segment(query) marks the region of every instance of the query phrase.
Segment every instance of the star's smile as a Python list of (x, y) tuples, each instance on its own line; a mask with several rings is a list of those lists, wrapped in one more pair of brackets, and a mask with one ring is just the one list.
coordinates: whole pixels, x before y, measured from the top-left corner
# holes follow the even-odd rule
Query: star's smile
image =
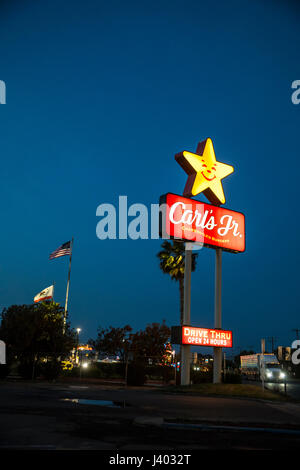
[(209, 178), (205, 176), (203, 171), (202, 170), (201, 174), (207, 181), (211, 181), (216, 178), (215, 174), (212, 178)]

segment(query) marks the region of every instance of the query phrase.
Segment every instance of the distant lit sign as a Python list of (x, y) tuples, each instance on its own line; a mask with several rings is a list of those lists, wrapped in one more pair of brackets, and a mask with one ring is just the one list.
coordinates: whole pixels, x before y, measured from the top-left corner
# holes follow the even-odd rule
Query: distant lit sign
[(82, 346), (78, 346), (77, 349), (80, 350), (84, 350), (91, 351), (94, 349), (88, 345), (80, 345)]
[(183, 195), (188, 197), (195, 196), (200, 193), (203, 192), (210, 202), (217, 205), (225, 203), (225, 198), (221, 180), (233, 172), (234, 168), (230, 165), (222, 163), (216, 160), (212, 139), (208, 138), (199, 144), (195, 153), (184, 151), (174, 156), (176, 160), (188, 175), (188, 179), (184, 191)]
[(210, 329), (187, 326), (177, 326), (171, 328), (171, 342), (175, 344), (191, 345), (198, 346), (207, 346), (231, 348), (232, 346), (232, 331), (226, 330), (214, 329)]
[(215, 247), (219, 247), (225, 250), (233, 252), (241, 252), (245, 251), (245, 219), (244, 214), (221, 207), (215, 206), (191, 199), (185, 198), (179, 195), (168, 193), (160, 198), (160, 207), (161, 211), (160, 224), (160, 236), (163, 238), (173, 238), (188, 241), (194, 241), (202, 243), (206, 246)]

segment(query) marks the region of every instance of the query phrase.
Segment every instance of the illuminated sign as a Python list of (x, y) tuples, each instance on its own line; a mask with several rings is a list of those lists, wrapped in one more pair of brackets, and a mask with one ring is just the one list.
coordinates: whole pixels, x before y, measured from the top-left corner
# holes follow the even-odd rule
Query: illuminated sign
[(77, 349), (80, 350), (92, 351), (94, 349), (88, 345), (80, 345), (82, 346), (78, 346)]
[(204, 141), (199, 143), (195, 153), (184, 151), (175, 155), (176, 160), (188, 175), (188, 179), (184, 191), (183, 195), (188, 197), (195, 196), (200, 193), (203, 192), (209, 201), (213, 204), (225, 204), (225, 198), (221, 180), (230, 174), (235, 170), (232, 166), (222, 163), (216, 160), (215, 154), (212, 142), (210, 138), (208, 138)]
[(231, 348), (233, 343), (232, 342), (232, 331), (226, 330), (214, 329), (210, 329), (187, 326), (176, 326), (171, 328), (171, 342), (177, 344), (200, 346), (207, 346), (227, 348)]
[(245, 251), (245, 219), (244, 214), (221, 207), (215, 206), (191, 199), (185, 198), (175, 194), (169, 193), (160, 197), (160, 208), (161, 212), (160, 223), (160, 236), (163, 238), (173, 238), (188, 241), (194, 241), (202, 243), (206, 246), (213, 247), (219, 247), (224, 250), (236, 253)]

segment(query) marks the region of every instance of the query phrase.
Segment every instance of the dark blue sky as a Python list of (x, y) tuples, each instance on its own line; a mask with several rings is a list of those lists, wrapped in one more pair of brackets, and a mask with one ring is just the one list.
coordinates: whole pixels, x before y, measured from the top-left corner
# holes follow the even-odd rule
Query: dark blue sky
[[(235, 166), (235, 173), (223, 181), (227, 207), (246, 214), (247, 252), (237, 255), (225, 253), (223, 259), (223, 327), (234, 331), (235, 347), (259, 347), (260, 337), (276, 336), (279, 344), (289, 345), (294, 336), (291, 329), (299, 326), (299, 222), (298, 195), (300, 107), (291, 103), (291, 83), (300, 77), (299, 45), (300, 33), (299, 5), (290, 1), (139, 1), (11, 1), (0, 2), (0, 77), (7, 85), (7, 105), (0, 105), (1, 207), (0, 307), (18, 303), (31, 303), (34, 295), (56, 280), (56, 301), (64, 302), (68, 262), (67, 257), (48, 262), (49, 253), (71, 237), (75, 237), (69, 308), (72, 325), (81, 327), (83, 340), (95, 335), (98, 326), (131, 324), (134, 329), (144, 328), (148, 322), (166, 320), (168, 325), (179, 324), (179, 287), (159, 271), (157, 257), (161, 241), (132, 240), (100, 241), (96, 236), (96, 207), (102, 203), (117, 203), (119, 195), (127, 195), (129, 204), (139, 202), (149, 205), (158, 201), (160, 195), (167, 192), (182, 193), (187, 177), (174, 159), (174, 154), (185, 149), (194, 152), (198, 142), (209, 136), (213, 139), (217, 160)], [(213, 327), (214, 250), (205, 249), (200, 252), (197, 269), (192, 278), (192, 324), (205, 327)]]

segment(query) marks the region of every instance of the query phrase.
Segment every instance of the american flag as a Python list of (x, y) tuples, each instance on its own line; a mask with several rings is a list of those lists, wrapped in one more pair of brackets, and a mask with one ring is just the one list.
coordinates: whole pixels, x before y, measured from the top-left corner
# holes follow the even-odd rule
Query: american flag
[(69, 241), (63, 244), (50, 254), (49, 259), (52, 259), (57, 258), (63, 256), (70, 255), (71, 253), (71, 241)]

